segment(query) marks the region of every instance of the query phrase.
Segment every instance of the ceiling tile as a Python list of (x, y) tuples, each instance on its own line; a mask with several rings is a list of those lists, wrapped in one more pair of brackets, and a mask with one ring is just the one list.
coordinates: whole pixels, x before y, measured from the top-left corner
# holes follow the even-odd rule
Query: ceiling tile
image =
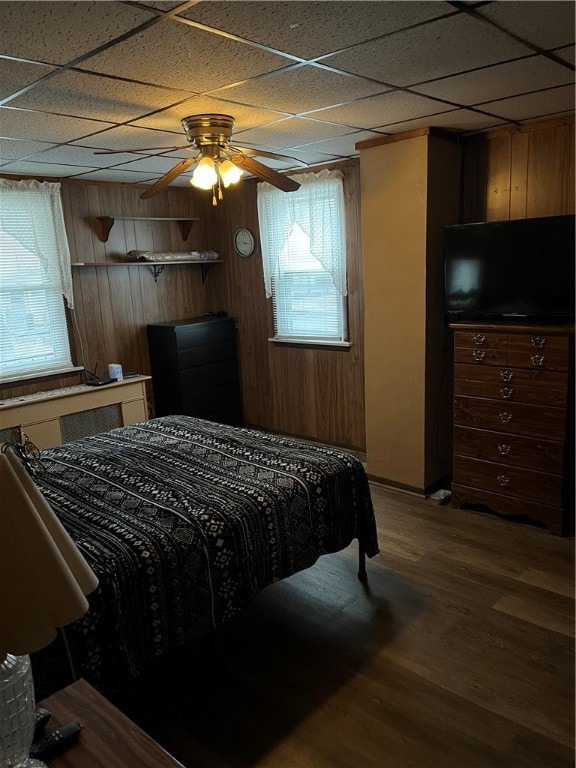
[(215, 2), (199, 3), (184, 12), (182, 16), (209, 26), (305, 59), (310, 59), (386, 34), (453, 12), (453, 8), (445, 2), (292, 2)]
[[(174, 157), (156, 156), (157, 157), (149, 156), (141, 159), (136, 157), (131, 161), (122, 163), (114, 167), (116, 170), (137, 171), (142, 173), (162, 175), (173, 168), (180, 160)], [(193, 157), (197, 152), (188, 152), (188, 157)]]
[(501, 0), (488, 4), (475, 10), (482, 16), (495, 22), (502, 28), (546, 50), (569, 44), (574, 41), (575, 14), (576, 6), (572, 0), (544, 0), (533, 0), (526, 2)]
[(182, 4), (183, 0), (158, 0), (154, 1), (148, 0), (140, 0), (140, 5), (145, 5), (158, 10), (166, 12), (172, 10)]
[(563, 60), (570, 64), (574, 67), (575, 61), (575, 45), (570, 45), (554, 50), (553, 53)]
[(446, 18), (379, 40), (359, 45), (349, 50), (324, 59), (323, 63), (354, 73), (396, 85), (406, 85), (419, 83), (530, 54), (530, 49), (481, 21), (473, 19), (464, 14)]
[(90, 170), (78, 176), (78, 180), (93, 180), (119, 182), (132, 183), (145, 183), (149, 181), (155, 181), (155, 179), (151, 179), (150, 174), (139, 173), (134, 171), (117, 171), (114, 169), (108, 169), (106, 170)]
[(358, 151), (355, 147), (356, 143), (372, 139), (379, 138), (386, 134), (369, 131), (355, 131), (355, 132), (342, 136), (296, 147), (295, 150), (304, 151), (314, 151), (331, 154), (336, 156), (347, 157), (357, 155)]
[(2, 173), (29, 175), (41, 175), (55, 177), (68, 177), (76, 175), (85, 171), (90, 171), (90, 167), (81, 167), (70, 165), (43, 163), (39, 163), (23, 160), (17, 160), (2, 166), (1, 169)]
[[(121, 153), (110, 155), (96, 155), (93, 149), (72, 145), (62, 145), (47, 149), (37, 154), (33, 158), (33, 162), (43, 162), (69, 164), (98, 168), (103, 168), (121, 163), (141, 156), (128, 153)], [(44, 147), (49, 147), (52, 145), (44, 145)]]
[(232, 115), (235, 119), (235, 130), (244, 130), (262, 125), (287, 116), (285, 113), (279, 113), (219, 99), (209, 96), (195, 96), (176, 106), (132, 122), (134, 125), (162, 130), (182, 131), (184, 137), (181, 121), (185, 116), (208, 113), (222, 113)]
[(55, 143), (71, 141), (107, 127), (109, 123), (72, 117), (33, 112), (6, 107), (0, 107), (0, 133), (3, 137), (14, 138), (51, 141)]
[(14, 2), (0, 2), (0, 27), (2, 31), (2, 55), (24, 58), (36, 61), (62, 65), (129, 31), (140, 24), (149, 20), (151, 16), (149, 12), (114, 2)]
[(82, 146), (100, 149), (122, 150), (131, 149), (142, 151), (148, 148), (165, 149), (182, 145), (182, 135), (161, 131), (157, 131), (130, 126), (119, 126), (109, 130), (83, 139), (75, 143)]
[(314, 113), (314, 117), (336, 123), (342, 123), (351, 127), (370, 129), (413, 118), (444, 112), (455, 108), (441, 102), (403, 91), (396, 91), (372, 97), (346, 105), (319, 111)]
[(54, 76), (39, 88), (34, 88), (10, 102), (10, 106), (15, 106), (43, 111), (105, 120), (109, 122), (123, 122), (134, 119), (154, 110), (173, 104), (188, 97), (188, 92), (145, 85), (118, 79), (73, 71), (65, 71)]
[(85, 69), (113, 75), (121, 71), (123, 76), (131, 79), (199, 93), (277, 69), (292, 63), (289, 59), (266, 52), (223, 37), (217, 36), (168, 18), (162, 23), (110, 48), (86, 61), (83, 65)]
[(473, 105), (491, 99), (502, 98), (524, 92), (562, 85), (574, 82), (574, 72), (542, 56), (534, 56), (503, 64), (497, 65), (439, 80), (419, 86), (415, 86), (414, 90), (429, 96), (445, 99), (449, 99), (464, 105)]
[(518, 121), (531, 119), (574, 110), (574, 86), (563, 86), (561, 87), (547, 90), (478, 105), (480, 109), (484, 108), (494, 114), (510, 120)]
[(461, 109), (413, 120), (404, 121), (384, 127), (388, 133), (394, 134), (426, 127), (435, 127), (454, 132), (469, 132), (485, 130), (505, 124), (505, 120), (492, 116), (466, 109)]
[(294, 117), (272, 123), (266, 126), (242, 132), (236, 137), (236, 142), (242, 145), (246, 143), (253, 146), (263, 148), (269, 148), (276, 152), (279, 147), (291, 148), (297, 144), (307, 143), (348, 133), (350, 132), (350, 128), (310, 119)]
[(274, 73), (213, 93), (240, 102), (245, 102), (261, 107), (297, 114), (385, 91), (385, 87), (378, 83), (355, 76), (345, 75), (308, 65)]
[[(275, 159), (266, 159), (265, 165), (281, 172), (289, 173), (297, 170), (301, 171), (306, 169), (290, 160), (283, 161)], [(319, 153), (309, 154), (309, 160), (308, 164), (310, 167), (322, 165), (327, 163), (336, 162), (342, 159), (328, 154)]]
[(53, 71), (53, 67), (23, 62), (4, 58), (0, 58), (0, 100), (4, 99), (8, 96), (20, 90)]
[(52, 147), (55, 145), (39, 141), (23, 141), (15, 139), (8, 139), (0, 138), (0, 161), (5, 161), (19, 159), (27, 157), (43, 149)]

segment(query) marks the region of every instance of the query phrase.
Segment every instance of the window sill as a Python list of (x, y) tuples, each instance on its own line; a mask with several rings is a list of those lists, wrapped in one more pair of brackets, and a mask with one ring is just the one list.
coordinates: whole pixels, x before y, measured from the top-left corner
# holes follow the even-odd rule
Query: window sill
[(42, 371), (26, 374), (17, 374), (0, 378), (0, 387), (11, 384), (30, 381), (30, 380), (44, 378), (54, 378), (82, 371), (84, 370), (84, 366), (73, 366), (60, 369), (61, 370)]
[(319, 346), (324, 347), (349, 348), (352, 346), (352, 342), (336, 341), (331, 341), (319, 339), (305, 339), (281, 337), (272, 337), (267, 340), (275, 344), (280, 344), (304, 346), (311, 346), (315, 347)]

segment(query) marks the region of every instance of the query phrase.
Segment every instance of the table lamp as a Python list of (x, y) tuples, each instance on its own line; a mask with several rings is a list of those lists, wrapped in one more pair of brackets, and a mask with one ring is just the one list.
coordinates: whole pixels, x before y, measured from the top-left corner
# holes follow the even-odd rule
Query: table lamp
[(56, 629), (72, 622), (84, 615), (88, 608), (86, 596), (96, 588), (98, 581), (72, 540), (50, 507), (19, 458), (14, 446), (5, 443), (0, 454), (0, 767), (39, 768), (45, 764), (28, 756), (35, 728), (35, 700), (29, 654), (46, 646), (56, 637)]

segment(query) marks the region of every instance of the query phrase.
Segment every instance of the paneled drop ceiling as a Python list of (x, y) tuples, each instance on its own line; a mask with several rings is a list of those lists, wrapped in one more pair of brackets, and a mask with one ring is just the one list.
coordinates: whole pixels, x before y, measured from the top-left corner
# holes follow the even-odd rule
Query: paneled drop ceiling
[[(356, 156), (356, 142), (428, 126), (466, 133), (574, 114), (574, 1), (459, 2), (396, 0), (299, 2), (203, 0), (199, 2), (0, 2), (0, 174), (38, 175), (120, 182), (152, 182), (189, 154), (180, 121), (184, 116), (212, 111), (235, 116), (234, 144), (287, 154), (311, 165)], [(93, 150), (147, 148), (141, 151), (98, 156)], [(280, 171), (295, 168), (293, 161), (263, 160)], [(187, 185), (189, 173), (172, 183)]]

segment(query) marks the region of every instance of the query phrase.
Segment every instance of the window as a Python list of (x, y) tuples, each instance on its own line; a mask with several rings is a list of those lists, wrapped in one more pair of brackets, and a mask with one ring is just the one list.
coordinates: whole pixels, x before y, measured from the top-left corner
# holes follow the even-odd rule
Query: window
[(67, 326), (64, 298), (69, 308), (73, 307), (70, 259), (60, 197), (60, 184), (0, 179), (0, 383), (66, 371), (73, 369)]
[(324, 344), (347, 344), (346, 283), (346, 243), (344, 198), (341, 172), (324, 170), (319, 173), (298, 175), (301, 188), (294, 192), (286, 193), (265, 182), (258, 185), (258, 207), (266, 296), (272, 299), (274, 323), (274, 341), (306, 342)]

